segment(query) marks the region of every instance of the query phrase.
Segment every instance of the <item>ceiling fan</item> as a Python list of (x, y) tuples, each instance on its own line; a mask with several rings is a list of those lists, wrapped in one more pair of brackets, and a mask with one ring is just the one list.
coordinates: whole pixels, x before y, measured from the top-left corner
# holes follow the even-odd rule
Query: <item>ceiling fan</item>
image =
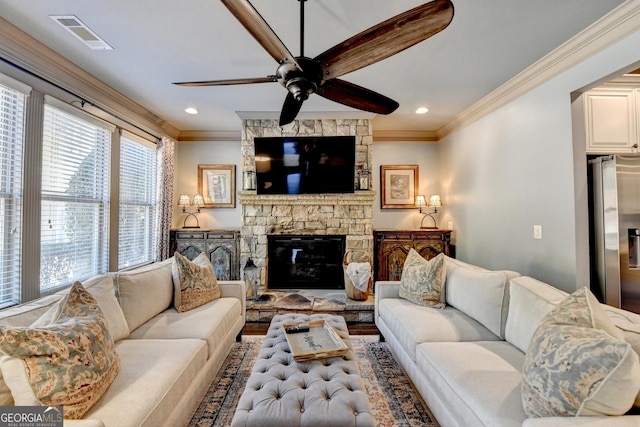
[(182, 86), (214, 86), (278, 82), (288, 90), (279, 120), (280, 127), (294, 120), (306, 99), (314, 93), (333, 101), (358, 109), (379, 114), (390, 114), (399, 107), (397, 102), (383, 95), (338, 78), (344, 75), (392, 56), (438, 33), (448, 26), (453, 17), (454, 9), (450, 0), (434, 0), (388, 19), (344, 41), (313, 58), (304, 56), (304, 3), (308, 0), (300, 0), (300, 33), (301, 54), (295, 58), (248, 0), (220, 0), (260, 44), (279, 64), (275, 74), (264, 77), (173, 83)]

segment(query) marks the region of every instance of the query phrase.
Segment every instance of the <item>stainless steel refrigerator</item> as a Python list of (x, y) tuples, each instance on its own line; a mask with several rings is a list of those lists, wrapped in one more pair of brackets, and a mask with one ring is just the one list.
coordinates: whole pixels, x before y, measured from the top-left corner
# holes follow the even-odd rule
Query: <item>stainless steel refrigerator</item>
[(606, 304), (640, 313), (640, 155), (628, 154), (603, 156), (590, 160), (591, 214), (591, 288)]

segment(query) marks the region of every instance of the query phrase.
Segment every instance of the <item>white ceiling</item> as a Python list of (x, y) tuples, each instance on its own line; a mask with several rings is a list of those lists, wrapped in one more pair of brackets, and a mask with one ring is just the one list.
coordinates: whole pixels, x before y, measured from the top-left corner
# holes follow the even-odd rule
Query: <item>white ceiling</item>
[[(71, 61), (181, 130), (238, 130), (241, 124), (237, 111), (279, 112), (287, 92), (278, 83), (195, 88), (174, 86), (170, 82), (267, 76), (275, 73), (277, 65), (218, 0), (0, 0), (3, 17)], [(454, 20), (442, 33), (392, 57), (341, 78), (387, 96), (401, 103), (399, 109), (388, 116), (377, 116), (374, 120), (375, 130), (437, 130), (461, 112), (619, 5), (624, 0), (452, 0), (455, 8)], [(365, 29), (424, 2), (417, 0), (308, 0), (305, 4), (305, 56), (313, 57)], [(294, 55), (299, 55), (299, 2), (295, 0), (251, 0), (254, 6)], [(75, 15), (115, 49), (111, 51), (92, 51), (51, 19), (48, 15)], [(302, 112), (331, 111), (350, 111), (347, 107), (313, 95), (302, 107)], [(195, 106), (201, 113), (193, 117), (183, 112), (187, 106)], [(414, 110), (425, 105), (432, 111), (425, 115), (415, 115)]]

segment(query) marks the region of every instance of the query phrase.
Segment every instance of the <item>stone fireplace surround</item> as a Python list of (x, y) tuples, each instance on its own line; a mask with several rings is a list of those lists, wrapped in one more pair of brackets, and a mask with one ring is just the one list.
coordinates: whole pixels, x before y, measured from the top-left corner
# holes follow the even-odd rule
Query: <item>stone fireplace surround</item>
[[(346, 235), (346, 250), (361, 250), (373, 255), (373, 233), (372, 214), (375, 192), (370, 190), (357, 190), (353, 193), (343, 194), (265, 195), (257, 195), (255, 191), (240, 190), (237, 198), (242, 207), (241, 248), (241, 266), (251, 256), (260, 271), (260, 285), (258, 296), (268, 291), (267, 274), (267, 236), (275, 234), (318, 235)], [(253, 139), (257, 137), (284, 136), (356, 136), (356, 177), (359, 170), (372, 164), (372, 146), (373, 142), (371, 120), (367, 118), (339, 119), (298, 119), (287, 125), (280, 128), (277, 119), (252, 119), (243, 117), (242, 132), (242, 172), (255, 170)]]

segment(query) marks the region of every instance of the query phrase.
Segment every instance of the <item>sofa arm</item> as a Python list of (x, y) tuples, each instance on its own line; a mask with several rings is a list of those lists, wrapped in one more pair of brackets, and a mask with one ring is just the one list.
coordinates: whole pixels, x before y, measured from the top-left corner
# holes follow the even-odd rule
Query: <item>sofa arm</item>
[(221, 297), (227, 297), (236, 298), (241, 301), (242, 311), (242, 315), (244, 319), (246, 312), (246, 299), (245, 282), (240, 280), (218, 280), (218, 284), (221, 292)]
[(375, 295), (377, 299), (392, 298), (399, 298), (400, 281), (377, 281), (375, 284)]
[(377, 318), (379, 311), (379, 301), (383, 299), (390, 298), (399, 298), (400, 281), (377, 281), (375, 284), (375, 301), (374, 314)]
[(597, 417), (593, 416), (575, 417), (556, 417), (534, 418), (529, 418), (521, 425), (524, 427), (568, 427), (572, 426), (583, 427), (636, 427), (640, 425), (640, 416), (624, 415), (626, 416), (607, 416)]

